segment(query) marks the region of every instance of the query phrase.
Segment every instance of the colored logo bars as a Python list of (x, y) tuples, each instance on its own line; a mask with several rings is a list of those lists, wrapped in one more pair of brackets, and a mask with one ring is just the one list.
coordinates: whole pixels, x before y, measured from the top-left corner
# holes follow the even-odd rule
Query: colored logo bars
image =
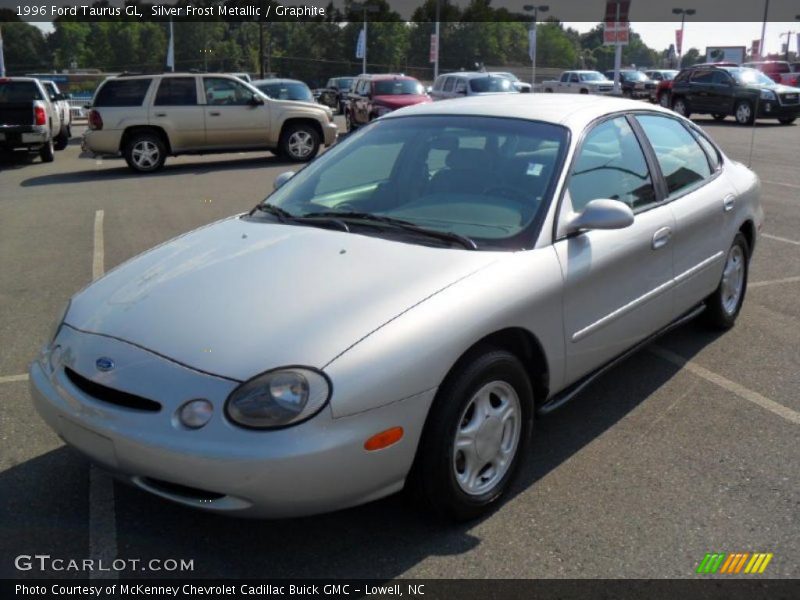
[(772, 553), (746, 553), (706, 553), (696, 571), (699, 574), (713, 574), (717, 573), (722, 574), (759, 574), (764, 572), (767, 566), (773, 557)]

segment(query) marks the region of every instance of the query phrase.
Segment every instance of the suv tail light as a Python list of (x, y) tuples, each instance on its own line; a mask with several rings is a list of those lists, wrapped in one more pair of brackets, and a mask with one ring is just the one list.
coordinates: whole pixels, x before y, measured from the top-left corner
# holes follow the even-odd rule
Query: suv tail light
[(35, 125), (45, 125), (47, 122), (47, 118), (46, 113), (44, 107), (39, 105), (35, 105), (34, 107)]
[(93, 109), (89, 111), (88, 120), (88, 125), (90, 129), (95, 130), (101, 130), (103, 127), (103, 121), (101, 116), (98, 111)]

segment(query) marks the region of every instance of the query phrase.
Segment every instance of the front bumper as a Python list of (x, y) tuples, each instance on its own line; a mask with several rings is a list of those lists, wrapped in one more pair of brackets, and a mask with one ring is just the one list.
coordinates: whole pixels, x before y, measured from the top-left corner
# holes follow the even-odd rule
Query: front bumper
[[(145, 490), (178, 503), (209, 511), (246, 516), (278, 518), (327, 512), (370, 501), (400, 490), (411, 466), (424, 419), (435, 390), (348, 417), (334, 419), (329, 406), (309, 421), (282, 430), (258, 431), (242, 429), (229, 422), (223, 414), (223, 402), (238, 383), (192, 370), (127, 343), (63, 326), (55, 343), (30, 366), (30, 386), (34, 407), (49, 426), (68, 444), (117, 476)], [(143, 412), (107, 403), (80, 391), (65, 374), (65, 366), (100, 384), (161, 402), (160, 412)], [(214, 416), (206, 426), (195, 431), (181, 427), (174, 414), (187, 399), (207, 398), (214, 404)], [(368, 437), (397, 425), (407, 432), (400, 442), (383, 450), (368, 452), (362, 447)], [(112, 372), (99, 373), (93, 363), (99, 357), (112, 357), (117, 366)]]
[(759, 102), (758, 118), (796, 118), (800, 117), (800, 104), (786, 105), (782, 105), (776, 101), (767, 101), (763, 100)]
[(334, 144), (337, 138), (338, 132), (338, 126), (332, 122), (323, 125), (324, 146), (330, 146)]

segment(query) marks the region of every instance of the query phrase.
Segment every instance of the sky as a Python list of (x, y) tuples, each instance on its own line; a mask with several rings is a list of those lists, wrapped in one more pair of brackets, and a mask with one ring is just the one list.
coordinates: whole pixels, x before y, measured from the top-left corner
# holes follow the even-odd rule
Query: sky
[[(695, 22), (690, 20), (685, 23), (683, 52), (695, 46), (704, 56), (706, 46), (744, 46), (749, 48), (753, 40), (761, 38), (762, 22), (727, 22), (723, 23)], [(666, 50), (671, 43), (675, 43), (675, 29), (680, 28), (680, 23), (650, 22), (632, 22), (632, 29), (638, 33), (649, 47), (658, 50)], [(794, 32), (789, 50), (797, 51), (797, 34), (800, 30), (800, 21), (793, 22), (768, 22), (766, 27), (765, 46), (768, 53), (781, 51), (781, 44), (786, 38), (785, 34), (782, 39), (778, 34), (790, 31)], [(596, 22), (565, 22), (564, 25), (583, 33), (597, 26)], [(52, 24), (47, 22), (32, 23), (47, 33), (53, 30)]]

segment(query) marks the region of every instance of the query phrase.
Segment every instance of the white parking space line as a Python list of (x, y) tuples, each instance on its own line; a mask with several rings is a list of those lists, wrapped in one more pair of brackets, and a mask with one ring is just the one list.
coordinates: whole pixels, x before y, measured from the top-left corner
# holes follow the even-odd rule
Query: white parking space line
[(767, 286), (772, 285), (790, 283), (800, 282), (800, 276), (789, 277), (780, 279), (760, 281), (756, 282), (750, 282), (747, 284), (749, 288), (754, 288)]
[(741, 385), (705, 368), (694, 362), (689, 360), (662, 347), (656, 345), (650, 347), (649, 351), (659, 357), (706, 380), (735, 394), (741, 398), (765, 409), (796, 425), (800, 425), (800, 412), (793, 410)]
[(769, 234), (762, 234), (762, 237), (791, 244), (800, 246), (800, 241), (797, 241), (786, 238)]
[(766, 180), (762, 180), (762, 183), (764, 183), (795, 189), (800, 189), (800, 185), (791, 184)]
[[(117, 556), (117, 544), (115, 506), (113, 481), (110, 476), (91, 464), (90, 469), (89, 494), (89, 549), (91, 558), (109, 567)], [(94, 227), (94, 245), (92, 269), (92, 277), (94, 281), (104, 274), (104, 233), (103, 229), (104, 211), (99, 209), (95, 214)], [(90, 574), (90, 579), (118, 579), (118, 573), (113, 570), (104, 571), (92, 570)]]
[(12, 375), (8, 376), (0, 376), (0, 384), (5, 383), (17, 382), (22, 381), (27, 381), (29, 376), (26, 372), (25, 374)]

